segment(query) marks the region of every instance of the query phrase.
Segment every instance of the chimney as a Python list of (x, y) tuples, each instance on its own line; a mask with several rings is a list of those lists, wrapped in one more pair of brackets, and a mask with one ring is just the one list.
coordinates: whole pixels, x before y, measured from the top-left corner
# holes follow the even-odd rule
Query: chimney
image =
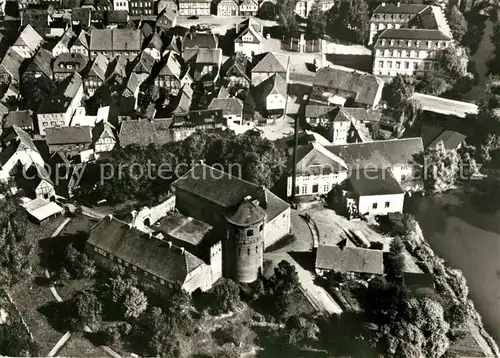
[(132, 210), (131, 213), (132, 219), (135, 219), (138, 213), (136, 210)]
[(113, 219), (113, 215), (112, 214), (108, 214), (107, 217), (110, 219), (108, 220), (112, 220)]
[(397, 7), (400, 7), (401, 3), (399, 2), (397, 2)]
[(386, 4), (387, 3), (383, 2), (381, 4), (382, 7), (386, 6)]
[(170, 240), (168, 243), (169, 248), (172, 248), (172, 243)]
[(133, 227), (133, 226), (130, 222), (128, 225), (129, 229), (132, 229)]
[(152, 232), (149, 232), (148, 236), (150, 237), (148, 238), (152, 238), (153, 236)]
[(179, 249), (181, 250), (181, 254), (184, 255), (185, 251), (186, 250), (182, 247)]
[(250, 195), (247, 196), (243, 199), (246, 200), (250, 201), (252, 198)]

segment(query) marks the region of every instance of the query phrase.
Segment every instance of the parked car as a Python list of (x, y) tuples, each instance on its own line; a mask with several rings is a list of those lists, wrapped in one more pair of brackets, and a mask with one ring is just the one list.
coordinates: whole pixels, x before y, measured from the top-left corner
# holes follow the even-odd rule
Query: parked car
[(193, 20), (197, 20), (200, 18), (196, 15), (191, 15), (193, 16), (189, 16), (188, 19)]

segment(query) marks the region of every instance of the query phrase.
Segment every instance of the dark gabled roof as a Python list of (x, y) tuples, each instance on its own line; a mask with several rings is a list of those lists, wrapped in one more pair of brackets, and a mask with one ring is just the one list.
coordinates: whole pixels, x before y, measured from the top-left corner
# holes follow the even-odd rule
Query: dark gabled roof
[(379, 39), (393, 39), (416, 40), (451, 40), (451, 38), (439, 30), (429, 29), (410, 29), (400, 28), (398, 29), (386, 29), (380, 34)]
[(72, 9), (71, 18), (72, 22), (78, 22), (81, 24), (85, 24), (83, 25), (88, 26), (90, 25), (91, 13), (91, 9), (86, 7), (84, 8), (79, 7), (81, 8), (74, 8)]
[(61, 113), (66, 111), (74, 97), (80, 89), (82, 85), (82, 77), (78, 73), (74, 73), (72, 76), (68, 77), (59, 83), (53, 92), (43, 100), (38, 110), (38, 114), (49, 113)]
[(384, 83), (381, 79), (373, 75), (363, 72), (361, 72), (347, 68), (337, 66), (335, 67), (324, 67), (317, 72), (313, 85), (313, 92), (315, 87), (326, 88), (343, 92), (353, 93), (355, 102), (374, 106), (383, 87)]
[[(256, 30), (253, 26), (248, 26), (242, 30), (237, 36), (235, 40), (236, 43), (251, 43), (258, 44), (262, 43), (263, 39), (263, 38), (260, 32)], [(250, 33), (252, 40), (249, 41), (246, 37), (244, 40), (244, 37)]]
[(354, 192), (359, 196), (387, 195), (398, 194), (404, 194), (404, 191), (389, 169), (382, 169), (378, 170), (369, 168), (352, 171), (351, 175), (348, 179), (349, 184)]
[(311, 105), (309, 104), (305, 106), (305, 118), (318, 118), (326, 116), (328, 113), (337, 110), (335, 107), (324, 105)]
[(59, 45), (59, 44), (63, 46), (68, 49), (71, 42), (76, 35), (71, 28), (68, 28), (63, 34), (55, 46)]
[(33, 127), (33, 123), (32, 112), (29, 110), (22, 110), (18, 111), (12, 111), (8, 113), (4, 120), (3, 124), (3, 128), (7, 128), (15, 126), (22, 128), (29, 127)]
[(88, 126), (65, 126), (67, 127), (62, 127), (46, 128), (46, 141), (48, 145), (83, 144), (90, 144), (92, 141), (92, 127)]
[(21, 65), (24, 59), (24, 58), (19, 55), (16, 51), (11, 48), (9, 48), (5, 54), (0, 64), (1, 68), (2, 66), (6, 72), (10, 74), (15, 82), (19, 83), (20, 79), (20, 71)]
[(138, 59), (137, 62), (134, 67), (133, 66), (132, 72), (138, 74), (151, 74), (155, 63), (155, 59), (148, 53), (143, 51), (139, 57), (138, 55)]
[(203, 264), (203, 261), (186, 251), (182, 250), (178, 247), (174, 246), (170, 247), (168, 243), (155, 237), (151, 237), (147, 234), (123, 222), (113, 218), (105, 217), (91, 229), (87, 243), (92, 246), (99, 248), (116, 257), (168, 282), (177, 282), (182, 283), (186, 280), (187, 275)]
[(327, 270), (332, 270), (338, 272), (345, 272), (364, 273), (381, 275), (384, 271), (383, 262), (383, 252), (379, 250), (375, 250), (353, 247), (346, 247), (342, 249), (337, 246), (326, 246), (320, 245), (317, 250), (315, 267), (318, 269)]
[(202, 197), (227, 209), (232, 209), (241, 203), (245, 198), (249, 196), (254, 200), (258, 200), (259, 206), (266, 210), (268, 223), (285, 210), (289, 208), (289, 205), (265, 188), (241, 179), (236, 176), (228, 174), (205, 164), (198, 164), (192, 168), (189, 172), (174, 182), (172, 186), (178, 189), (184, 190), (198, 196)]
[(423, 146), (421, 138), (407, 138), (403, 139), (398, 139), (384, 140), (361, 143), (354, 143), (343, 145), (337, 145), (324, 147), (338, 156), (343, 159), (350, 168), (354, 168), (357, 166), (360, 168), (376, 168), (380, 169), (391, 168), (397, 165), (404, 166), (418, 163), (415, 157), (423, 153)]
[(143, 38), (147, 39), (151, 36), (153, 35), (154, 31), (153, 27), (147, 22), (144, 22), (142, 27), (140, 29), (141, 35), (142, 33)]
[(52, 64), (53, 56), (51, 52), (43, 48), (40, 48), (26, 68), (25, 72), (40, 72), (52, 79), (53, 75), (52, 68)]
[(391, 3), (387, 3), (383, 5), (380, 5), (375, 9), (373, 13), (376, 14), (380, 13), (385, 14), (412, 14), (416, 15), (429, 6), (430, 5), (418, 4), (405, 4), (397, 3), (399, 4)]
[(289, 63), (289, 56), (287, 55), (278, 54), (271, 52), (264, 53), (254, 56), (255, 65), (250, 72), (278, 73), (283, 73), (287, 72)]
[(121, 28), (107, 29), (98, 29), (92, 28), (90, 35), (90, 47), (91, 51), (132, 51), (137, 52), (141, 51), (142, 37), (141, 31), (134, 28), (127, 28), (119, 29)]
[(287, 84), (285, 80), (281, 75), (275, 73), (271, 77), (261, 82), (254, 90), (258, 93), (259, 97), (264, 98), (272, 94), (280, 94), (286, 98), (287, 94)]
[(155, 32), (148, 43), (146, 47), (147, 48), (155, 49), (161, 52), (161, 51), (163, 47), (163, 42), (161, 37), (159, 33), (157, 32)]
[[(166, 25), (171, 26), (177, 15), (175, 11), (169, 8), (166, 8), (159, 14), (156, 22), (156, 26), (163, 27), (161, 26)], [(165, 20), (167, 20), (166, 24)]]
[[(53, 73), (65, 73), (80, 72), (86, 68), (88, 63), (88, 57), (83, 55), (79, 53), (62, 53), (54, 59), (53, 66)], [(73, 65), (72, 66), (71, 70), (65, 66), (69, 64)]]
[(381, 118), (382, 114), (382, 110), (369, 109), (350, 107), (342, 107), (342, 111), (346, 113), (356, 120), (364, 123), (369, 122), (379, 122)]
[(188, 111), (181, 113), (174, 113), (172, 128), (187, 127), (196, 127), (206, 125), (215, 125), (223, 123), (223, 117), (222, 110), (216, 109), (210, 109), (206, 110), (202, 110)]
[(221, 109), (224, 116), (229, 115), (241, 115), (243, 110), (243, 103), (240, 99), (236, 98), (214, 98), (208, 107), (208, 109)]
[(91, 22), (92, 24), (97, 23), (103, 24), (105, 20), (106, 16), (106, 11), (104, 10), (93, 10), (91, 13)]
[(115, 129), (113, 125), (112, 125), (108, 122), (104, 120), (100, 120), (95, 126), (92, 130), (92, 139), (94, 144), (102, 137), (113, 138), (116, 142)]
[(147, 146), (151, 144), (163, 145), (172, 141), (172, 136), (170, 128), (173, 119), (159, 119), (157, 120), (129, 120), (122, 122), (118, 136), (120, 144), (123, 147), (134, 144), (142, 146)]
[(445, 130), (430, 143), (428, 147), (432, 148), (436, 146), (439, 142), (443, 142), (445, 149), (449, 150), (453, 150), (457, 149), (459, 145), (463, 143), (467, 137), (461, 133), (455, 131)]
[(38, 152), (38, 150), (34, 144), (32, 139), (29, 134), (19, 127), (15, 125), (11, 127), (10, 133), (5, 136), (4, 136), (3, 140), (4, 144), (7, 144), (13, 141), (13, 140), (17, 140), (19, 143), (32, 150)]
[(113, 59), (113, 61), (109, 63), (107, 69), (106, 78), (107, 80), (112, 78), (115, 76), (117, 76), (123, 79), (127, 78), (127, 69), (128, 61), (125, 57), (121, 56), (118, 56)]
[(118, 24), (125, 24), (128, 22), (129, 18), (127, 10), (107, 10), (105, 14), (105, 18), (107, 23)]
[[(323, 146), (318, 143), (311, 143), (306, 145), (302, 145), (297, 148), (296, 168), (297, 174), (304, 174), (308, 175), (312, 174), (319, 175), (327, 175), (333, 173), (337, 173), (347, 170), (347, 165), (342, 159), (328, 151)], [(292, 170), (292, 162), (290, 160), (288, 166), (290, 173)]]
[(218, 47), (218, 40), (215, 34), (211, 33), (201, 33), (197, 32), (195, 33), (188, 32), (184, 37), (182, 42), (183, 46), (183, 49), (194, 48), (200, 48), (213, 49)]
[(87, 49), (89, 48), (89, 34), (86, 32), (82, 30), (79, 34), (75, 40), (71, 45), (72, 46), (82, 46)]
[(242, 52), (237, 52), (232, 56), (227, 59), (224, 63), (221, 68), (221, 72), (226, 76), (233, 75), (237, 75), (245, 78), (249, 81), (251, 81), (247, 73), (249, 62), (246, 56)]
[(177, 36), (173, 35), (169, 40), (168, 42), (165, 50), (170, 51), (172, 51), (178, 54), (180, 54), (179, 43), (180, 40), (179, 39)]
[(233, 224), (233, 225), (245, 227), (245, 226), (252, 225), (264, 219), (266, 215), (265, 210), (260, 207), (257, 200), (253, 201), (251, 197), (247, 197), (238, 205), (237, 205), (236, 209), (226, 214), (226, 220)]

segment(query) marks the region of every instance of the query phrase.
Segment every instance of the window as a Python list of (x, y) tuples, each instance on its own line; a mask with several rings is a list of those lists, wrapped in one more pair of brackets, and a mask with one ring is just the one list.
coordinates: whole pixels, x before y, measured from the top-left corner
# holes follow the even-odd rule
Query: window
[(307, 185), (303, 185), (302, 188), (302, 192), (300, 193), (304, 194), (307, 194)]
[(377, 203), (373, 203), (372, 205), (372, 209), (377, 209), (378, 205)]
[(424, 70), (429, 70), (430, 66), (430, 63), (429, 62), (425, 62), (424, 65)]
[(259, 246), (257, 244), (256, 247), (256, 253), (260, 252), (257, 250), (259, 250)]
[(259, 232), (263, 231), (263, 225), (262, 223), (259, 227)]
[(395, 66), (396, 69), (400, 69), (401, 65), (401, 62), (400, 61), (396, 61)]
[(388, 61), (388, 68), (391, 69), (392, 67), (392, 61)]
[(319, 188), (318, 184), (314, 184), (312, 188), (312, 192), (315, 193), (317, 193), (319, 189)]
[(409, 69), (409, 62), (407, 61), (405, 61), (404, 65), (405, 63), (405, 69)]
[(415, 62), (412, 64), (414, 65), (414, 69), (417, 70), (418, 68), (418, 64), (419, 63)]
[(326, 194), (329, 190), (329, 184), (325, 184), (323, 189)]
[(249, 247), (247, 250), (247, 255), (250, 255), (250, 251), (251, 251)]
[(412, 46), (412, 42), (410, 39), (408, 42), (408, 47), (411, 47)]
[(390, 202), (388, 201), (386, 202), (385, 203), (385, 208), (389, 208), (390, 206)]
[(138, 267), (134, 266), (132, 268), (134, 272), (137, 272), (137, 268)]
[(253, 236), (253, 229), (249, 229), (246, 231), (246, 235), (249, 236)]
[(165, 281), (162, 279), (161, 278), (160, 283), (161, 285), (165, 285)]
[(383, 68), (384, 66), (384, 61), (379, 61), (379, 68)]
[(300, 193), (300, 189), (299, 186), (296, 186), (295, 189), (295, 194), (299, 194)]
[(129, 263), (127, 262), (124, 263), (125, 267), (129, 267)]

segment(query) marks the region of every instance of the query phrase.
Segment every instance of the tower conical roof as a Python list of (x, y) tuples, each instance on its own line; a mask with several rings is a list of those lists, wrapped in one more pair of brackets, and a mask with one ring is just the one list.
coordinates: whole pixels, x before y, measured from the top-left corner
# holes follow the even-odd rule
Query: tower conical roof
[(257, 202), (254, 201), (250, 198), (245, 198), (237, 207), (235, 211), (231, 212), (227, 216), (226, 214), (226, 219), (231, 223), (238, 226), (246, 226), (254, 224), (264, 219), (266, 214), (265, 210), (260, 207)]

